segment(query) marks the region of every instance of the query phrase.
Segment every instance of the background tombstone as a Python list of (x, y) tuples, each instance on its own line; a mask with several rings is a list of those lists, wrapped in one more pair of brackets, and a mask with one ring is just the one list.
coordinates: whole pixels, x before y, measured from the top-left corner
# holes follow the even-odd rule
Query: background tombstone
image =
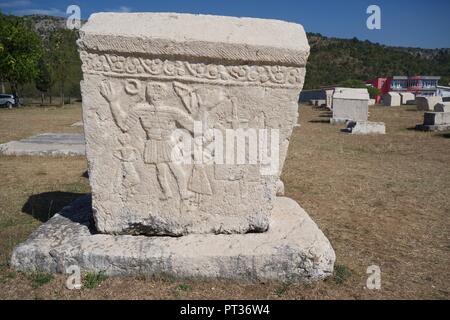
[(428, 96), (430, 97), (422, 96), (417, 96), (415, 102), (416, 100), (417, 109), (420, 111), (433, 111), (436, 104), (441, 103), (443, 102), (442, 97), (438, 96)]
[(414, 104), (415, 102), (415, 97), (414, 93), (410, 92), (400, 92), (401, 100), (401, 104), (404, 105)]
[(393, 92), (389, 92), (383, 96), (383, 102), (384, 106), (400, 106), (401, 104), (401, 97), (399, 93)]
[(333, 115), (329, 122), (334, 123), (342, 123), (350, 120), (357, 121), (367, 121), (368, 117), (368, 111), (369, 95), (367, 89), (338, 88), (336, 88), (333, 95)]

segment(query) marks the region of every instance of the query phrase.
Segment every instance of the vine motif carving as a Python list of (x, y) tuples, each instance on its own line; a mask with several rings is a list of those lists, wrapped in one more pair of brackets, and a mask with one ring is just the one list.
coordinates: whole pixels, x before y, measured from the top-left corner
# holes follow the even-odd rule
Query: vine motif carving
[(222, 81), (230, 81), (240, 83), (252, 83), (264, 85), (291, 86), (297, 86), (302, 83), (303, 73), (302, 68), (281, 66), (239, 65), (233, 65), (229, 66), (213, 64), (194, 63), (185, 61), (177, 61), (154, 59), (139, 57), (128, 57), (111, 54), (104, 54), (90, 53), (83, 51), (81, 57), (83, 64), (83, 72), (88, 73), (104, 73), (120, 75), (150, 77), (187, 78), (193, 78), (201, 80)]

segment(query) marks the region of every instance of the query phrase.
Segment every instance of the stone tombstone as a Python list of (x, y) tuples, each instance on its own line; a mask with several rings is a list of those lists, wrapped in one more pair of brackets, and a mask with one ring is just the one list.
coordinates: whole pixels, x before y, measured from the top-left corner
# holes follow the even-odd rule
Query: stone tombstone
[(407, 105), (414, 104), (415, 102), (415, 97), (414, 93), (410, 92), (402, 92), (400, 93), (399, 93), (401, 97), (401, 104), (403, 105)]
[(367, 89), (340, 88), (336, 88), (333, 95), (333, 115), (329, 122), (334, 123), (340, 123), (345, 122), (350, 120), (357, 121), (368, 121), (368, 111), (369, 95)]
[(383, 102), (384, 106), (400, 106), (401, 104), (401, 97), (399, 93), (394, 92), (390, 92), (384, 95), (383, 96)]
[(424, 120), (423, 124), (419, 124), (415, 126), (417, 130), (430, 131), (445, 131), (450, 130), (450, 112), (425, 112), (424, 115)]
[(450, 113), (450, 103), (439, 103), (434, 106), (434, 112), (441, 112)]
[(443, 102), (442, 97), (438, 96), (417, 96), (415, 101), (417, 106), (418, 111), (434, 111), (434, 108), (436, 104), (441, 103)]
[(334, 89), (327, 89), (326, 91), (325, 89), (326, 99), (326, 107), (330, 109), (332, 108), (332, 105)]
[[(286, 155), (290, 137), (298, 116), (298, 99), (303, 86), (309, 47), (302, 25), (273, 20), (166, 13), (99, 13), (92, 15), (80, 31), (79, 50), (82, 62), (83, 78), (82, 84), (83, 116), (94, 219), (98, 230), (103, 233), (115, 234), (180, 236), (192, 233), (205, 234), (262, 232), (268, 230), (270, 214), (276, 197), (277, 185)], [(356, 99), (361, 116), (367, 119), (367, 100)], [(243, 132), (243, 141), (231, 135)], [(191, 148), (192, 153), (186, 153), (184, 147)], [(224, 140), (220, 147), (220, 132)], [(239, 149), (239, 141), (246, 149)]]

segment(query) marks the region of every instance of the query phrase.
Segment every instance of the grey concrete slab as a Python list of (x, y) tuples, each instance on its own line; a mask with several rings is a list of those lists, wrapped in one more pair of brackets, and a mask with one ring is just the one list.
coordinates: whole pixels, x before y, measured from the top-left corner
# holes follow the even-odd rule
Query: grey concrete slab
[(17, 141), (13, 141), (0, 145), (0, 154), (7, 155), (52, 155), (50, 156), (64, 155), (73, 156), (85, 154), (85, 143), (83, 134), (73, 133), (44, 133)]

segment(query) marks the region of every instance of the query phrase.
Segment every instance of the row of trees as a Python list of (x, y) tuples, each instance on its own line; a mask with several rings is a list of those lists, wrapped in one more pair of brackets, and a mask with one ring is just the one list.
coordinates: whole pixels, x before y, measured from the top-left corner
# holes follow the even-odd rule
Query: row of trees
[(77, 32), (66, 29), (56, 28), (49, 33), (47, 37), (42, 37), (35, 32), (31, 23), (20, 17), (0, 14), (0, 73), (2, 84), (2, 92), (4, 92), (4, 82), (9, 83), (12, 93), (20, 97), (24, 86), (32, 83), (40, 93), (42, 105), (46, 96), (56, 87), (60, 96), (60, 104), (64, 106), (67, 82), (81, 77), (80, 61), (76, 47)]

